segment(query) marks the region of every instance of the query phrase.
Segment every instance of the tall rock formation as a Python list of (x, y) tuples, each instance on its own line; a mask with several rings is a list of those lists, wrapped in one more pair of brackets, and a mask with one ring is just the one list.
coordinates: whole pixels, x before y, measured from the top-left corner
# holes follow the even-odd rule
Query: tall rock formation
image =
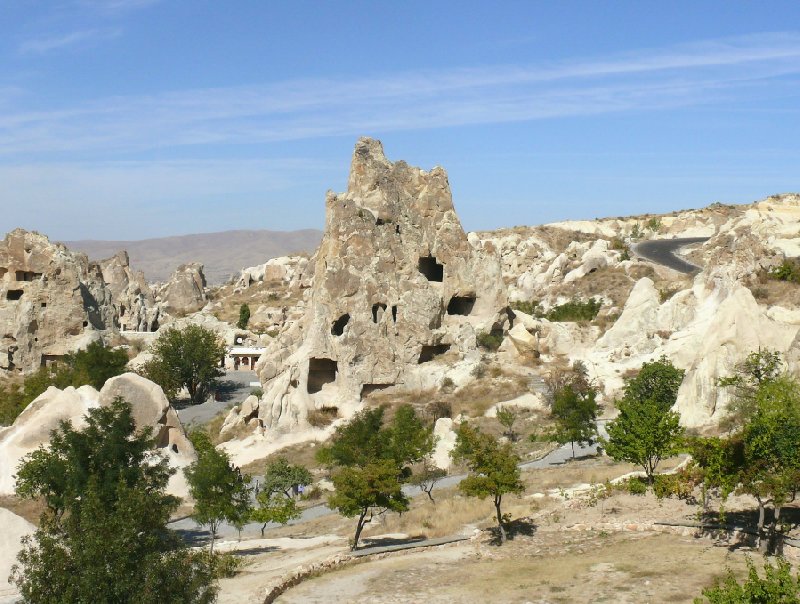
[(125, 252), (99, 263), (90, 262), (84, 254), (72, 252), (61, 244), (53, 243), (44, 235), (17, 228), (0, 241), (0, 371), (29, 372), (102, 338), (104, 332), (121, 328), (139, 331), (151, 331), (157, 328), (161, 312), (142, 274), (131, 271)]
[(380, 141), (363, 138), (356, 144), (346, 194), (326, 194), (326, 225), (322, 242), (314, 259), (313, 285), (305, 317), (285, 330), (263, 354), (257, 368), (265, 393), (261, 402), (252, 409), (265, 427), (304, 425), (307, 411), (326, 405), (337, 406), (346, 413), (356, 408), (362, 396), (376, 389), (407, 383), (412, 375), (427, 371), (426, 363), (447, 352), (452, 363), (469, 356), (476, 357), (476, 332), (502, 329), (507, 321), (507, 300), (501, 276), (499, 258), (492, 244), (468, 239), (455, 212), (446, 172), (438, 167), (426, 171), (386, 159)]
[(161, 293), (161, 299), (167, 312), (173, 316), (180, 317), (198, 311), (204, 307), (207, 301), (206, 294), (206, 281), (203, 271), (203, 265), (199, 263), (190, 263), (179, 266), (165, 285)]

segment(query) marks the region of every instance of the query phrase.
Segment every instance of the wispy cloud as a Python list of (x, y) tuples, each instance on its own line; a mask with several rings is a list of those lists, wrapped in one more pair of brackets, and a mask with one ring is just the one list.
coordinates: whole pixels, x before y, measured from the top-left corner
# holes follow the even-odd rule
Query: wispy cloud
[(77, 0), (78, 5), (100, 12), (109, 14), (126, 12), (146, 8), (162, 1), (163, 0)]
[(18, 50), (20, 54), (45, 54), (54, 51), (82, 44), (87, 44), (114, 38), (120, 35), (121, 30), (117, 29), (88, 29), (55, 35), (39, 37), (24, 41), (19, 45)]
[(507, 66), (399, 73), (372, 77), (286, 81), (268, 85), (176, 91), (148, 96), (104, 98), (83, 105), (38, 112), (6, 112), (0, 116), (0, 153), (126, 152), (158, 147), (249, 144), (329, 136), (466, 125), (522, 121), (615, 112), (638, 111), (733, 102), (763, 94), (763, 82), (770, 82), (770, 95), (797, 94), (796, 83), (789, 76), (800, 74), (800, 33), (772, 33), (649, 50), (591, 60), (541, 65)]

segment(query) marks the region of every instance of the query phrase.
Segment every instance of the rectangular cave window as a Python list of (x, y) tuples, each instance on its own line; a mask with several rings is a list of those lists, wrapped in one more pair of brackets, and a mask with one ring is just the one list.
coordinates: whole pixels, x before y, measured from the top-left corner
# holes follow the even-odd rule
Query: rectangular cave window
[(421, 257), (420, 256), (418, 266), (419, 271), (428, 281), (435, 282), (442, 282), (444, 274), (443, 265), (438, 263), (435, 257), (431, 256)]
[(375, 324), (380, 322), (387, 307), (387, 305), (382, 303), (377, 303), (372, 306), (372, 317)]
[(2, 279), (8, 271), (8, 269), (4, 267), (0, 267), (0, 279)]
[(476, 300), (475, 296), (453, 296), (447, 306), (447, 315), (462, 315), (466, 316), (471, 314), (473, 308)]
[(436, 345), (423, 345), (421, 349), (418, 361), (418, 365), (424, 363), (431, 361), (436, 357), (445, 353), (449, 350), (450, 346), (449, 344), (440, 344)]
[(41, 277), (42, 274), (29, 271), (16, 271), (16, 281), (21, 282), (31, 282), (36, 278)]
[(368, 396), (374, 392), (389, 388), (395, 385), (394, 383), (368, 383), (362, 385), (361, 392), (361, 398)]
[(41, 302), (40, 305), (41, 308), (45, 308), (47, 307), (47, 303), (45, 302)]
[(331, 334), (337, 336), (343, 335), (344, 328), (348, 323), (350, 319), (350, 314), (342, 314), (333, 324), (331, 328)]
[(309, 368), (307, 384), (307, 393), (312, 394), (319, 392), (325, 384), (332, 383), (335, 381), (337, 373), (337, 362), (331, 359), (325, 358), (311, 358), (309, 361)]
[(391, 307), (392, 319), (395, 324), (397, 321), (397, 312), (398, 308), (396, 304)]
[(13, 301), (20, 300), (23, 295), (23, 290), (8, 290), (6, 296), (7, 300)]

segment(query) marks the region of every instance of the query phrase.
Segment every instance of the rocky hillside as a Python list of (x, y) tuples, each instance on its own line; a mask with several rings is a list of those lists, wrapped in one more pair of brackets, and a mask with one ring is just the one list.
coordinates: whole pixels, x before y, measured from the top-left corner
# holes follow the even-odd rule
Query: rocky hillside
[(144, 273), (150, 282), (166, 281), (179, 265), (198, 262), (203, 264), (209, 284), (216, 285), (228, 280), (233, 275), (238, 274), (242, 267), (262, 263), (266, 260), (292, 253), (312, 253), (319, 243), (322, 234), (315, 228), (288, 232), (263, 230), (241, 230), (129, 241), (103, 241), (89, 240), (65, 242), (68, 248), (85, 253), (92, 259), (108, 258), (123, 250), (127, 251), (132, 266)]

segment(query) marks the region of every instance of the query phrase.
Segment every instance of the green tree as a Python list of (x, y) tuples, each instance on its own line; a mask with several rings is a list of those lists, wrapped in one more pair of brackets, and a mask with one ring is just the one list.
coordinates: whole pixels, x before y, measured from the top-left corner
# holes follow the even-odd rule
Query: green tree
[(756, 394), (760, 386), (765, 383), (777, 379), (783, 373), (784, 363), (780, 353), (771, 349), (759, 349), (750, 353), (741, 363), (736, 366), (734, 375), (720, 378), (718, 382), (719, 386), (733, 389), (733, 396), (726, 415), (723, 419), (722, 426), (730, 431), (740, 428), (753, 416), (757, 408), (756, 399)]
[(108, 379), (124, 373), (128, 360), (128, 356), (125, 350), (120, 348), (114, 349), (105, 346), (102, 342), (97, 341), (90, 344), (84, 349), (66, 355), (56, 366), (56, 384), (61, 388), (68, 386), (73, 386), (77, 387), (86, 384), (91, 385), (96, 389), (100, 390)]
[(380, 407), (366, 410), (359, 413), (347, 424), (337, 427), (329, 445), (319, 451), (318, 460), (334, 468), (332, 476), (335, 492), (329, 499), (329, 505), (346, 517), (358, 517), (352, 548), (356, 549), (364, 526), (376, 515), (391, 511), (401, 512), (408, 509), (408, 500), (402, 491), (402, 485), (410, 480), (412, 475), (411, 465), (419, 462), (432, 451), (434, 444), (433, 430), (421, 421), (410, 405), (403, 405), (397, 409), (391, 424), (384, 426), (384, 409)]
[(85, 385), (90, 385), (99, 390), (110, 378), (124, 373), (128, 360), (127, 353), (122, 349), (114, 349), (104, 346), (102, 342), (97, 341), (90, 344), (84, 349), (65, 355), (57, 364), (43, 367), (26, 377), (22, 384), (10, 384), (0, 387), (0, 425), (10, 425), (23, 410), (49, 387), (54, 386), (63, 389), (69, 386), (78, 387)]
[(772, 566), (769, 561), (765, 560), (764, 565), (764, 578), (760, 577), (749, 556), (746, 560), (748, 568), (748, 578), (740, 585), (730, 568), (723, 582), (717, 581), (715, 586), (702, 590), (703, 597), (694, 599), (695, 604), (703, 604), (707, 602), (711, 604), (772, 604), (776, 603), (793, 604), (800, 604), (800, 575), (792, 576), (791, 566), (784, 558), (778, 558), (776, 566)]
[(434, 488), (437, 483), (448, 474), (446, 471), (436, 466), (429, 454), (422, 461), (417, 469), (413, 474), (410, 482), (419, 488), (422, 492), (426, 493), (430, 501), (435, 504), (435, 500), (432, 494)]
[(256, 497), (258, 505), (251, 511), (251, 520), (262, 523), (261, 532), (263, 536), (267, 523), (272, 522), (284, 524), (300, 516), (300, 511), (293, 496), (293, 490), (299, 485), (309, 485), (312, 481), (312, 477), (309, 471), (303, 466), (290, 464), (286, 457), (279, 457), (267, 465), (264, 476), (264, 480)]
[[(783, 506), (795, 499), (800, 482), (800, 383), (786, 376), (761, 383), (756, 394), (756, 412), (742, 430), (743, 460), (739, 477), (740, 491), (754, 497), (758, 503), (758, 545), (763, 550), (774, 550), (782, 536), (781, 511)], [(766, 522), (766, 506), (771, 506), (773, 511), (770, 523)]]
[(109, 406), (90, 410), (85, 430), (76, 431), (65, 421), (54, 431), (48, 448), (42, 447), (22, 460), (18, 472), (17, 495), (26, 498), (42, 498), (47, 505), (36, 532), (25, 540), (12, 576), (25, 602), (47, 604), (97, 602), (140, 603), (175, 602), (205, 603), (214, 601), (216, 592), (212, 567), (208, 559), (187, 549), (179, 537), (166, 526), (178, 503), (177, 498), (164, 494), (171, 471), (165, 459), (154, 453), (150, 430), (136, 431), (129, 404), (118, 399)]
[(250, 320), (251, 312), (248, 304), (245, 303), (240, 306), (239, 312), (239, 316), (237, 326), (240, 329), (246, 329)]
[(469, 475), (459, 483), (458, 488), (463, 494), (483, 499), (489, 497), (493, 498), (501, 545), (506, 539), (506, 532), (504, 526), (505, 519), (501, 510), (503, 496), (508, 493), (522, 493), (524, 489), (518, 465), (520, 461), (519, 457), (513, 452), (510, 443), (500, 444), (496, 438), (471, 427), (466, 424), (461, 424), (458, 430), (456, 444), (451, 454), (454, 460), (465, 462), (469, 470)]
[(195, 502), (192, 518), (202, 526), (208, 526), (211, 538), (209, 550), (212, 554), (219, 526), (224, 520), (240, 530), (250, 517), (251, 513), (249, 478), (232, 465), (228, 456), (224, 451), (217, 450), (212, 444), (207, 434), (200, 432), (193, 432), (191, 439), (199, 458), (184, 470), (191, 496)]
[(499, 422), (505, 429), (504, 435), (508, 437), (510, 441), (514, 442), (519, 438), (513, 427), (518, 417), (519, 413), (516, 407), (505, 405), (501, 405), (497, 407), (496, 415)]
[(561, 444), (571, 443), (572, 449), (572, 457), (575, 458), (575, 443), (592, 444), (597, 435), (596, 421), (598, 410), (598, 405), (596, 401), (596, 390), (592, 387), (582, 392), (574, 390), (570, 384), (556, 392), (553, 403), (551, 413), (557, 424), (554, 434), (555, 440)]
[(214, 331), (192, 323), (182, 329), (170, 328), (160, 335), (153, 345), (151, 351), (154, 357), (143, 367), (143, 375), (158, 384), (170, 398), (174, 398), (183, 386), (187, 389), (192, 402), (203, 402), (217, 383), (217, 379), (225, 374), (220, 366), (227, 349)]
[(652, 486), (656, 469), (661, 460), (677, 453), (681, 450), (683, 431), (679, 421), (681, 416), (670, 410), (677, 398), (677, 393), (683, 377), (683, 371), (675, 368), (665, 356), (657, 361), (645, 363), (637, 376), (627, 381), (622, 399), (616, 402), (619, 412), (617, 419), (607, 425), (608, 438), (604, 445), (609, 456), (618, 461), (627, 461), (643, 467), (648, 483)]

